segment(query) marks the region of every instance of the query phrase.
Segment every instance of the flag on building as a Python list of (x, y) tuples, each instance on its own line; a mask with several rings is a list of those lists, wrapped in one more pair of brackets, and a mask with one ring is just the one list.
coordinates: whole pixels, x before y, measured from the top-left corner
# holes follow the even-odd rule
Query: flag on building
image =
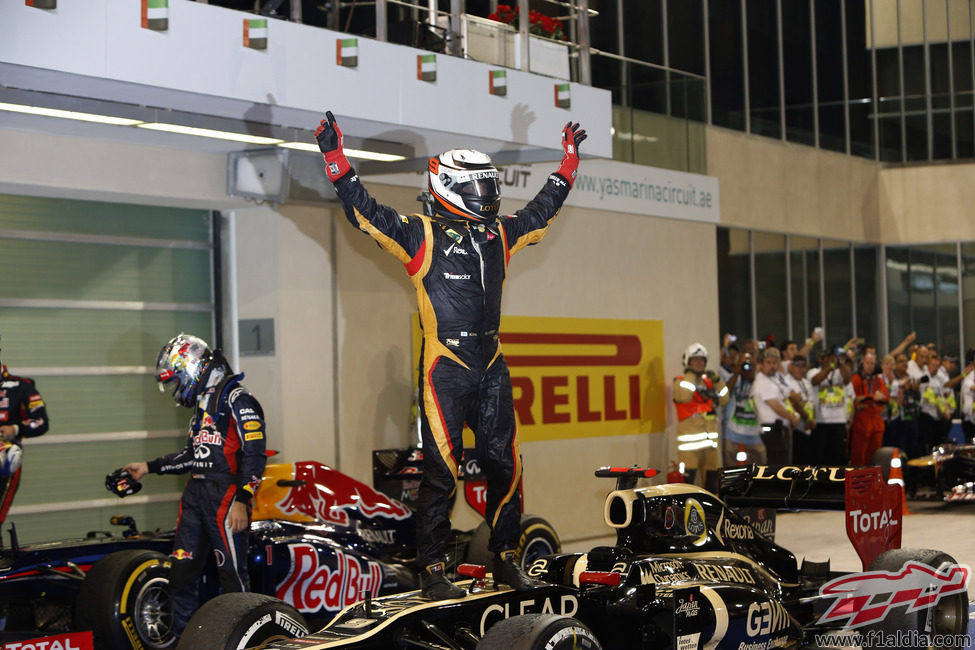
[(555, 84), (554, 88), (555, 90), (555, 105), (560, 108), (570, 108), (571, 104), (570, 91), (570, 84), (567, 83), (563, 84)]
[(243, 21), (243, 46), (249, 48), (262, 50), (267, 48), (268, 22), (266, 18), (256, 19), (245, 19)]
[(506, 70), (489, 70), (490, 90), (490, 94), (502, 96), (507, 95), (507, 79)]
[(141, 0), (141, 27), (154, 30), (168, 30), (168, 0)]
[(436, 81), (436, 54), (429, 54), (427, 55), (417, 55), (417, 78), (420, 80), (434, 82)]
[(336, 65), (347, 67), (357, 67), (358, 59), (358, 38), (340, 38), (336, 39), (337, 53)]
[(26, 6), (34, 7), (41, 9), (57, 9), (57, 0), (25, 0)]

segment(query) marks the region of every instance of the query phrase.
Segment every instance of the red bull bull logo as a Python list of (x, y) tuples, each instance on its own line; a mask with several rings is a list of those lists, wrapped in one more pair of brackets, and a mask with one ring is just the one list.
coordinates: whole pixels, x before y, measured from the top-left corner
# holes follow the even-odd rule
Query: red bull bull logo
[(411, 516), (411, 511), (407, 506), (317, 461), (294, 462), (294, 485), (289, 488), (283, 499), (275, 503), (275, 507), (287, 514), (298, 513), (314, 520), (350, 527), (349, 511), (357, 510), (366, 518), (380, 517), (401, 520)]
[(300, 612), (310, 613), (322, 610), (336, 611), (364, 599), (367, 591), (374, 595), (379, 594), (383, 580), (381, 565), (370, 561), (363, 562), (336, 549), (334, 556), (336, 561), (334, 568), (322, 563), (318, 551), (311, 544), (295, 544), (289, 546), (291, 565), (289, 574), (276, 589), (275, 596), (291, 604)]

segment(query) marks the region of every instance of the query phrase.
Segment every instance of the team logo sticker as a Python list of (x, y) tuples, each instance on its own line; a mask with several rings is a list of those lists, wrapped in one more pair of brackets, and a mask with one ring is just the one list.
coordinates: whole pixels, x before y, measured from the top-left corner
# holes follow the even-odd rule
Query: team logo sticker
[(685, 503), (684, 520), (684, 527), (688, 535), (695, 537), (692, 543), (696, 546), (704, 543), (707, 538), (707, 531), (705, 515), (703, 507), (696, 499), (688, 499)]

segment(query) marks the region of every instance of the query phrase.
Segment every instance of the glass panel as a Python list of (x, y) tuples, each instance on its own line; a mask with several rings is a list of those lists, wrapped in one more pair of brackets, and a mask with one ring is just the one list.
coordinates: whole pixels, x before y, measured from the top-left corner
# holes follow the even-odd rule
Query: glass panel
[(662, 0), (642, 0), (640, 12), (642, 20), (623, 19), (624, 42), (624, 51), (628, 57), (660, 65), (664, 64), (663, 50), (662, 21)]
[(838, 151), (845, 151), (845, 122), (843, 106), (844, 95), (843, 84), (843, 65), (842, 50), (843, 46), (842, 21), (842, 9), (840, 0), (817, 0), (815, 4), (816, 22), (817, 65), (820, 130), (820, 147)]
[[(104, 477), (115, 469), (137, 460), (152, 459), (178, 450), (186, 444), (186, 438), (183, 434), (170, 437), (133, 440), (121, 440), (99, 443), (83, 443), (92, 450), (87, 452), (88, 461), (79, 463), (79, 446), (71, 444), (37, 444), (25, 443), (25, 461), (31, 469), (22, 473), (22, 483), (14, 504), (20, 506), (53, 502), (66, 502), (107, 498)], [(173, 475), (153, 475), (144, 481), (140, 495), (165, 493), (179, 490), (185, 477)], [(57, 468), (57, 480), (52, 480), (51, 468)], [(182, 412), (188, 418), (191, 412), (187, 409)], [(175, 519), (168, 526), (173, 527)]]
[(9, 298), (39, 298), (85, 300), (210, 302), (210, 251), (61, 242), (24, 241), (0, 238), (0, 259), (4, 260), (5, 278), (0, 294)]
[(777, 18), (775, 0), (747, 0), (747, 26), (749, 89), (752, 133), (774, 137), (781, 137), (780, 99), (779, 90), (778, 39)]
[(788, 313), (785, 256), (785, 236), (771, 233), (754, 232), (753, 237), (753, 246), (755, 261), (755, 284), (757, 328), (758, 338), (764, 339), (771, 335), (778, 346), (790, 338), (788, 328)]
[(785, 68), (784, 74), (786, 109), (786, 138), (790, 141), (811, 145), (815, 143), (814, 126), (812, 62), (812, 39), (810, 23), (810, 8), (808, 0), (782, 3), (783, 43)]
[(916, 247), (909, 247), (909, 284), (912, 328), (917, 334), (917, 343), (937, 342), (938, 331), (937, 318), (937, 311), (935, 307), (935, 253)]
[(811, 334), (814, 328), (822, 324), (820, 313), (819, 246), (818, 239), (795, 236), (789, 236), (790, 268), (792, 292), (793, 331), (790, 339), (803, 340)]
[(874, 158), (873, 135), (873, 89), (870, 51), (866, 43), (866, 2), (846, 2), (846, 30), (849, 109), (850, 119), (851, 154), (870, 158)]
[[(208, 312), (137, 311), (64, 309), (37, 309), (22, 308), (4, 310), (3, 357), (10, 367), (33, 367), (152, 366), (162, 345), (178, 332), (193, 333), (212, 343), (212, 315)], [(83, 346), (78, 343), (77, 332), (97, 333), (97, 336), (85, 336)]]
[(190, 210), (167, 207), (106, 203), (102, 202), (29, 197), (12, 195), (0, 195), (0, 228), (49, 232), (67, 232), (83, 234), (156, 238), (208, 242), (210, 237), (210, 222), (208, 212), (201, 210)]
[(154, 377), (148, 375), (112, 375), (77, 377), (47, 376), (34, 378), (46, 404), (51, 423), (50, 434), (64, 435), (118, 431), (131, 431), (184, 429), (190, 414), (189, 409), (177, 408), (171, 396), (171, 390), (160, 394)]
[(890, 345), (895, 345), (904, 339), (910, 332), (915, 331), (911, 313), (910, 268), (910, 251), (908, 247), (894, 246), (887, 246), (886, 251), (886, 258), (885, 263), (887, 288), (888, 332)]
[(853, 337), (852, 316), (851, 312), (852, 306), (850, 258), (850, 243), (841, 241), (823, 240), (824, 291), (826, 311), (824, 323), (827, 343), (831, 345), (841, 345)]
[(882, 313), (882, 301), (878, 285), (877, 264), (877, 254), (878, 250), (877, 246), (857, 245), (854, 249), (854, 265), (855, 275), (857, 328), (856, 335), (880, 349), (880, 325), (879, 320)]
[(705, 74), (704, 56), (703, 0), (669, 0), (667, 4), (668, 25), (669, 67), (699, 75)]
[(752, 337), (751, 306), (751, 288), (749, 262), (749, 239), (747, 230), (718, 227), (716, 230), (717, 242), (720, 334), (733, 333), (740, 339)]
[(901, 118), (902, 102), (900, 86), (900, 67), (897, 48), (887, 48), (878, 48), (876, 53), (877, 65), (877, 91), (879, 99), (879, 115), (880, 159), (884, 161), (902, 161), (902, 147)]
[(966, 351), (966, 360), (970, 350), (975, 349), (975, 243), (962, 243), (962, 267), (963, 271), (962, 282), (962, 294), (963, 298), (962, 311), (964, 322), (964, 340)]
[(708, 12), (710, 47), (712, 121), (715, 125), (744, 130), (744, 98), (743, 51), (740, 0), (708, 0)]
[(636, 65), (630, 65), (631, 84), (629, 88), (630, 96), (630, 104), (633, 108), (665, 114), (667, 110), (666, 81), (666, 73), (659, 69)]
[(935, 252), (936, 274), (936, 300), (938, 331), (937, 343), (939, 351), (956, 356), (960, 354), (959, 311), (959, 290), (956, 246), (952, 244), (946, 244), (930, 247)]

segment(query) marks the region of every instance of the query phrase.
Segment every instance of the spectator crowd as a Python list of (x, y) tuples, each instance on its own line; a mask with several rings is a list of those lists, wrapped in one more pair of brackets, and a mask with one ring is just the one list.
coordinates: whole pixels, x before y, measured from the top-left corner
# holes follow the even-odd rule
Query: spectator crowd
[[(817, 328), (805, 342), (787, 341), (777, 347), (773, 338), (739, 340), (732, 334), (724, 335), (717, 372), (703, 370), (708, 356), (701, 344), (693, 344), (684, 355), (685, 374), (675, 379), (674, 400), (678, 408), (678, 455), (685, 450), (691, 423), (685, 416), (696, 383), (705, 398), (714, 397), (711, 404), (718, 436), (714, 444), (723, 466), (752, 462), (763, 464), (869, 465), (876, 450), (883, 446), (900, 448), (902, 456), (913, 458), (930, 454), (933, 447), (948, 441), (953, 419), (960, 419), (965, 443), (975, 443), (975, 349), (967, 350), (964, 368), (952, 353), (939, 354), (935, 344), (917, 344), (913, 332), (887, 353), (879, 356), (875, 346), (857, 337), (838, 345), (825, 345), (821, 328)], [(692, 465), (699, 470), (717, 469), (699, 462)], [(697, 348), (698, 358), (687, 358)], [(703, 476), (690, 478), (702, 484)], [(724, 391), (720, 396), (714, 392), (716, 387)]]

